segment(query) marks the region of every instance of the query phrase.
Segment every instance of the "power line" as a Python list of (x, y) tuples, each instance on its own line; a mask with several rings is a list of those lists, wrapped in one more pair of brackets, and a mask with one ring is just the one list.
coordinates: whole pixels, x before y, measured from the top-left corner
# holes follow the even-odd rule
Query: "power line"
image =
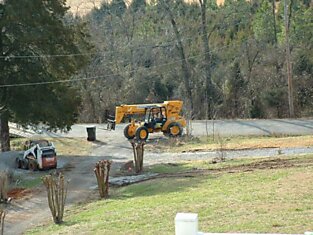
[[(62, 83), (79, 82), (77, 81), (90, 80), (99, 79), (109, 77), (116, 76), (120, 74), (118, 73), (115, 74), (105, 75), (90, 77), (81, 78), (69, 79), (54, 81), (41, 82), (25, 83), (16, 84), (0, 85), (0, 88), (17, 87), (27, 86), (44, 85), (55, 84)], [(204, 55), (210, 53), (218, 51), (224, 49), (228, 47), (235, 46), (233, 45), (225, 45), (225, 46), (218, 48), (214, 50), (210, 50), (209, 52), (201, 53), (197, 55), (191, 56), (186, 58), (187, 60), (190, 59), (196, 58)], [(151, 69), (168, 66), (168, 65), (172, 65), (180, 62), (184, 60), (183, 59), (179, 59), (172, 62), (162, 64), (151, 67)], [(244, 41), (239, 42), (242, 43), (247, 42), (252, 40), (253, 39), (248, 39)], [(130, 70), (132, 71), (128, 71), (128, 73), (135, 72), (138, 70)]]
[[(16, 84), (0, 85), (0, 88), (9, 87), (31, 86), (36, 85), (45, 85), (59, 83), (66, 83), (87, 80), (97, 79), (106, 77), (118, 75), (119, 74), (110, 74), (112, 75), (107, 75), (92, 77), (70, 79), (55, 81), (40, 82), (26, 83)], [(98, 53), (96, 52), (94, 53), (84, 53), (70, 54), (48, 55), (44, 55), (16, 56), (0, 56), (0, 58), (28, 58), (49, 57), (64, 57), (68, 56), (89, 55), (93, 55)], [(176, 38), (175, 40), (169, 41), (168, 40), (166, 44), (164, 43), (157, 45), (150, 45), (140, 46), (136, 48), (138, 49), (143, 48), (147, 48), (164, 47), (172, 45), (171, 43), (177, 43), (177, 42)], [(174, 64), (183, 60), (176, 60), (176, 61), (163, 64), (156, 66), (151, 67), (153, 68), (162, 67), (167, 65)], [(201, 33), (202, 34), (193, 35), (192, 37), (184, 38), (183, 37), (182, 41), (186, 41), (200, 36), (203, 34)], [(216, 50), (211, 50), (209, 53), (228, 47), (233, 46), (231, 45), (226, 45), (226, 46), (219, 48)], [(185, 59), (188, 59), (195, 58), (205, 54), (204, 52), (204, 54), (200, 54), (196, 56), (192, 56)], [(232, 26), (241, 24), (243, 23), (239, 22), (235, 24), (232, 24)], [(125, 46), (117, 48), (118, 49), (124, 48), (128, 46), (126, 44)], [(135, 71), (128, 71), (128, 73), (132, 72), (136, 72), (138, 70), (133, 70)], [(118, 61), (114, 61), (113, 63), (120, 62)], [(236, 13), (240, 13), (238, 12), (233, 12)], [(244, 41), (240, 42), (243, 43)], [(227, 27), (222, 27), (225, 28)]]
[(41, 58), (64, 57), (71, 57), (80, 56), (93, 55), (96, 53), (74, 53), (72, 54), (55, 54), (39, 55), (24, 55), (8, 56), (0, 56), (1, 59), (7, 59), (11, 58), (15, 59), (32, 58)]

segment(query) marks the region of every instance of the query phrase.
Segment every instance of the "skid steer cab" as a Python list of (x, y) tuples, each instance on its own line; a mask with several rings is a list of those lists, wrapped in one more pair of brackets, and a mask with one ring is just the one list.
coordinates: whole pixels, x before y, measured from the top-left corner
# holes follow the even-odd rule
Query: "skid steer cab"
[(36, 170), (53, 169), (57, 168), (57, 156), (54, 144), (46, 140), (29, 140), (25, 142), (24, 147), (25, 152), (24, 150), (23, 156), (20, 156), (16, 158), (16, 166), (17, 168), (28, 169), (35, 171)]
[[(183, 102), (178, 100), (174, 100), (172, 101), (166, 101), (162, 103), (156, 104), (148, 104), (126, 105), (117, 106), (115, 113), (115, 120), (111, 121), (110, 125), (115, 128), (115, 124), (120, 124), (123, 120), (127, 118), (130, 122), (124, 129), (124, 136), (128, 139), (132, 139), (136, 138), (137, 140), (144, 141), (148, 139), (149, 133), (161, 132), (165, 135), (171, 137), (175, 137), (183, 135), (183, 129), (186, 125), (186, 121), (180, 114), (182, 108)], [(134, 116), (138, 117), (142, 117), (143, 120), (137, 121), (133, 118)]]

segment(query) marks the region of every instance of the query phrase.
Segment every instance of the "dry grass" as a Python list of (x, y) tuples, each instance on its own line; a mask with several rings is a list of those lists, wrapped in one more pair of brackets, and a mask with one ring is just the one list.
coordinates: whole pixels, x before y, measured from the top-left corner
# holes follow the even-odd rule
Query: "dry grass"
[[(56, 149), (58, 155), (69, 156), (85, 156), (89, 154), (92, 148), (92, 143), (85, 140), (87, 139), (84, 138), (43, 138), (51, 142), (55, 145)], [(23, 146), (26, 140), (25, 138), (16, 138), (11, 141), (12, 149), (13, 150), (23, 151)]]
[(56, 148), (59, 155), (63, 155), (68, 156), (66, 155), (75, 156), (84, 156), (89, 155), (92, 148), (92, 142), (90, 142), (86, 141), (86, 138), (60, 138), (54, 139), (56, 138), (52, 139), (52, 140)]
[[(301, 136), (279, 137), (242, 137), (224, 138), (222, 141), (226, 143), (222, 146), (226, 150), (238, 150), (251, 149), (274, 148), (280, 148), (303, 147), (308, 147), (313, 146), (313, 136)], [(151, 145), (150, 148), (154, 149), (158, 149), (162, 151), (181, 152), (192, 152), (203, 151), (220, 150), (221, 146), (218, 140), (213, 141), (212, 139), (208, 139), (204, 137), (202, 139), (194, 140), (184, 140), (184, 139), (173, 141), (166, 141), (160, 142), (156, 145)]]

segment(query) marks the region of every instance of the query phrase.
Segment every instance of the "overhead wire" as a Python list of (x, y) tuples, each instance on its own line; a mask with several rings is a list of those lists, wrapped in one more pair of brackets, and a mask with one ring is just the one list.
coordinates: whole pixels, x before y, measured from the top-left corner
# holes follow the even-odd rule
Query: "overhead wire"
[[(70, 79), (61, 80), (53, 81), (39, 82), (23, 83), (0, 85), (0, 88), (18, 87), (27, 86), (48, 85), (51, 84), (64, 83), (68, 83), (81, 81), (86, 80), (92, 80), (116, 76), (120, 74), (121, 73), (117, 73), (115, 74), (109, 74), (91, 77), (76, 78)], [(222, 47), (217, 48), (209, 51), (210, 52), (201, 53), (197, 55), (191, 56), (184, 58), (187, 60), (199, 57), (209, 53), (216, 52), (220, 50), (224, 49), (228, 47), (234, 46), (234, 44), (230, 44)], [(163, 67), (175, 64), (180, 62), (184, 60), (185, 59), (180, 59), (174, 61), (150, 67), (151, 69)], [(246, 39), (248, 40), (241, 41), (240, 44), (244, 43), (245, 42), (251, 41), (253, 39)], [(127, 71), (127, 73), (135, 72), (138, 70), (130, 70), (132, 71)]]
[[(27, 83), (15, 84), (0, 85), (0, 88), (11, 87), (29, 86), (36, 85), (44, 85), (62, 83), (67, 83), (86, 80), (90, 80), (119, 75), (117, 74), (109, 74), (111, 75), (106, 75), (93, 77), (77, 78), (61, 80), (54, 81), (38, 82)], [(165, 47), (166, 45), (171, 46), (170, 42), (176, 44), (178, 39), (174, 39), (176, 40), (168, 41), (170, 43), (166, 44), (154, 45), (154, 47)], [(212, 50), (211, 49), (209, 53), (215, 52), (225, 48), (233, 46), (234, 45), (227, 45), (222, 47), (220, 47)], [(116, 63), (123, 63), (127, 60), (116, 60), (112, 62), (109, 62), (102, 66), (109, 66), (109, 64)], [(153, 68), (156, 67), (162, 67), (167, 65), (168, 64), (175, 64), (182, 61), (183, 60), (177, 60), (179, 61), (170, 62), (166, 64), (162, 64), (158, 66), (153, 66)], [(202, 32), (201, 34), (195, 35), (194, 36), (182, 39), (182, 41), (185, 41), (202, 36)], [(196, 56), (186, 57), (187, 61), (189, 59), (198, 57), (205, 54), (204, 52), (204, 54), (200, 54)], [(139, 46), (141, 47), (137, 47), (137, 49), (144, 48), (148, 47), (146, 46)], [(128, 71), (128, 73), (135, 72), (138, 70), (131, 70), (133, 71)], [(30, 56), (30, 58), (34, 58), (36, 56)], [(122, 47), (116, 49), (119, 49), (124, 48), (124, 46)], [(238, 25), (241, 23), (238, 23), (234, 25)], [(242, 44), (245, 41), (241, 41)], [(61, 55), (56, 55), (59, 56), (63, 56)], [(92, 54), (94, 53), (89, 53)]]
[[(77, 78), (53, 81), (40, 82), (24, 83), (1, 85), (0, 84), (0, 88), (11, 87), (29, 86), (38, 85), (44, 85), (60, 83), (67, 83), (86, 80), (91, 80), (108, 77), (115, 76), (119, 74), (113, 74), (90, 77), (78, 78)], [(10, 58), (28, 58), (51, 57), (60, 57), (71, 56), (92, 55), (99, 54), (99, 52), (96, 52), (92, 53), (78, 53), (74, 54), (44, 55), (13, 56), (9, 57)], [(134, 49), (148, 48), (163, 47), (169, 46), (177, 43), (177, 39), (169, 41), (165, 42), (167, 43), (162, 43), (158, 45), (146, 45), (142, 46), (134, 47)], [(155, 68), (162, 67), (168, 65), (175, 64), (182, 61), (182, 59), (178, 60), (177, 60), (163, 64), (155, 65), (157, 66), (153, 66), (150, 68)], [(181, 39), (183, 42), (186, 41), (190, 40), (194, 38), (197, 38), (203, 35), (201, 32), (200, 34), (194, 35), (190, 37)], [(208, 53), (211, 53), (234, 45), (227, 45), (222, 47), (221, 47), (211, 50)], [(191, 56), (186, 58), (187, 60), (190, 59), (198, 57), (207, 53), (204, 53), (195, 56)], [(130, 48), (128, 47), (130, 46), (126, 45), (125, 46), (114, 48), (117, 49)], [(111, 63), (121, 62), (125, 62), (125, 60), (120, 60), (112, 62)], [(239, 22), (235, 24), (232, 24), (232, 26), (242, 24), (242, 22)], [(128, 71), (128, 73), (135, 72), (137, 71), (137, 69), (132, 71)], [(8, 56), (0, 56), (0, 58), (8, 58)], [(226, 27), (221, 28), (225, 30)], [(243, 44), (244, 41), (239, 42)], [(239, 12), (232, 12), (235, 13), (241, 13)]]

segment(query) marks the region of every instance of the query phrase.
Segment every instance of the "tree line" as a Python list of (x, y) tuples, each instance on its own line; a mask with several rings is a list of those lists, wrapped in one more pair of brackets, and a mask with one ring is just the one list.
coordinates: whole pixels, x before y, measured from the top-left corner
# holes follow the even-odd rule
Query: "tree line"
[[(84, 71), (85, 77), (104, 76), (103, 78), (92, 81), (85, 81), (79, 84), (83, 99), (80, 121), (103, 121), (105, 109), (114, 112), (114, 105), (124, 103), (128, 104), (137, 103), (162, 102), (168, 99), (181, 99), (185, 101), (185, 113), (194, 119), (215, 118), (289, 118), (288, 88), (286, 54), (285, 6), (283, 1), (271, 0), (226, 0), (223, 5), (218, 6), (214, 0), (199, 0), (189, 4), (182, 0), (170, 1), (160, 0), (147, 3), (143, 0), (134, 0), (128, 7), (124, 0), (114, 0), (109, 3), (104, 1), (99, 9), (95, 9), (82, 19), (87, 25), (89, 35), (97, 53), (93, 56), (91, 62)], [(292, 95), (296, 117), (310, 116), (313, 112), (313, 49), (313, 7), (311, 2), (306, 0), (287, 0), (288, 27), (292, 69)]]

